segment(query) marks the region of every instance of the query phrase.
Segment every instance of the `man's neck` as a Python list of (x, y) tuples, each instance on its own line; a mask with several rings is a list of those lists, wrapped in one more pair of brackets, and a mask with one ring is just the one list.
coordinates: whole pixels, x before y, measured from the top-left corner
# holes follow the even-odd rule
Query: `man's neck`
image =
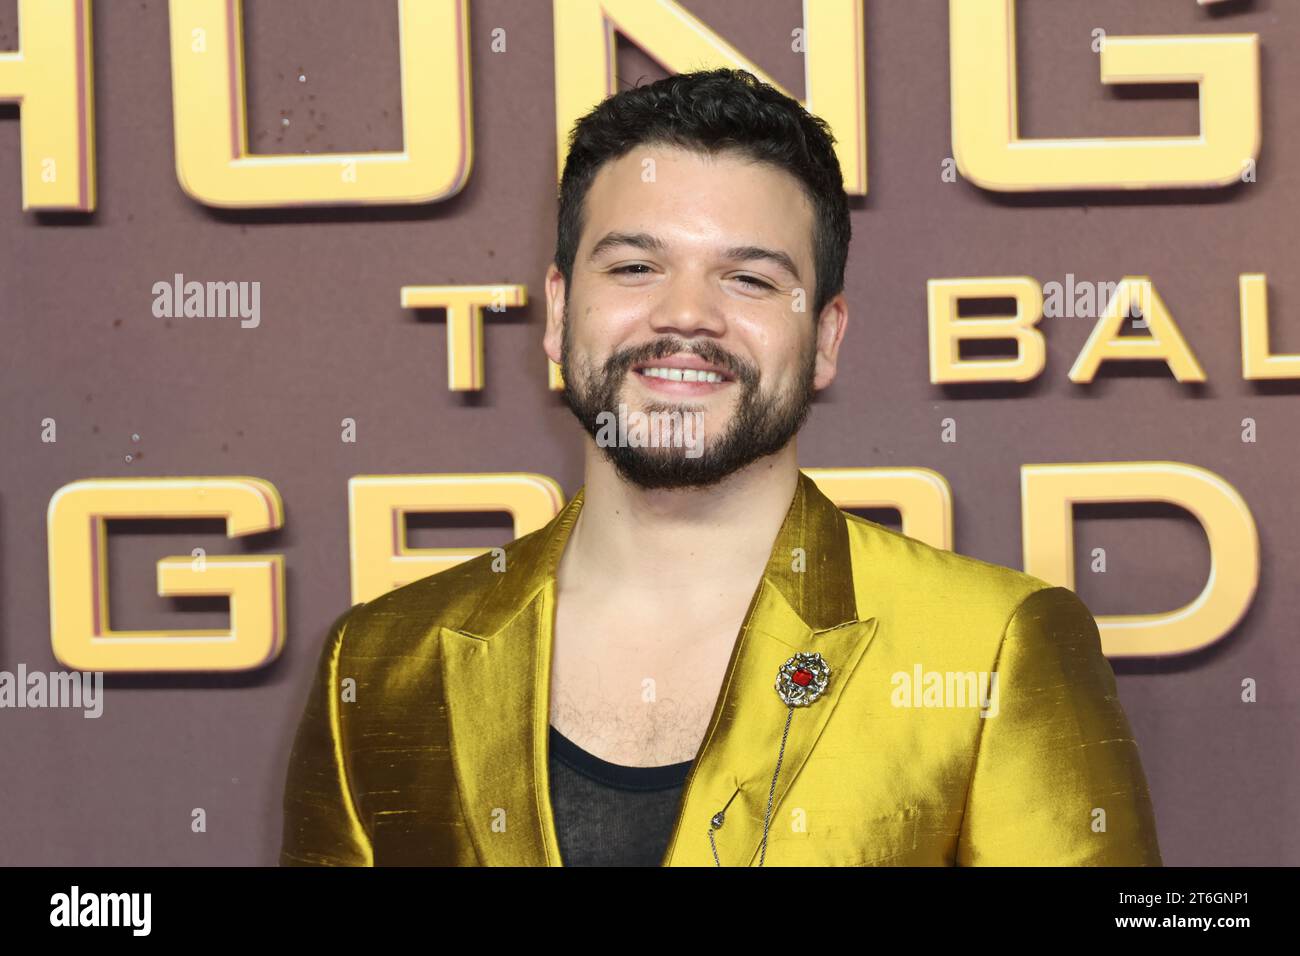
[(559, 565), (560, 590), (597, 586), (608, 591), (676, 592), (684, 596), (741, 587), (753, 589), (767, 564), (773, 543), (792, 502), (799, 476), (793, 440), (786, 448), (731, 475), (718, 484), (701, 489), (645, 490), (625, 482), (590, 441), (586, 461), (583, 505)]

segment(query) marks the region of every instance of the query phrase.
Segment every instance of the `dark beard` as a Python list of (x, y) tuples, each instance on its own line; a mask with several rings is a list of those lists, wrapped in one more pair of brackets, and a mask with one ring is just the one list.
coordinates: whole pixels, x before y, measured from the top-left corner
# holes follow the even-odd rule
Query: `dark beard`
[[(591, 363), (584, 363), (581, 378), (575, 377), (570, 348), (570, 325), (566, 312), (561, 364), (564, 382), (563, 401), (593, 438), (623, 479), (643, 489), (673, 489), (711, 486), (755, 461), (782, 450), (805, 422), (814, 396), (815, 339), (804, 352), (798, 380), (788, 395), (772, 398), (760, 391), (758, 370), (729, 354), (708, 339), (694, 342), (668, 335), (638, 347), (615, 352), (598, 372)], [(687, 457), (681, 447), (640, 447), (600, 444), (600, 413), (617, 413), (618, 395), (632, 365), (640, 362), (688, 352), (727, 370), (742, 391), (728, 429), (717, 441), (707, 444), (699, 457)], [(652, 402), (637, 410), (647, 414), (676, 411), (685, 416), (703, 407), (687, 402)]]

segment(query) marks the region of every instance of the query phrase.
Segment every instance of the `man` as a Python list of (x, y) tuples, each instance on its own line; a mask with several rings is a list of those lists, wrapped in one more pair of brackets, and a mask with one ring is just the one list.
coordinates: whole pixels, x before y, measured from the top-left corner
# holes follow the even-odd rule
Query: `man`
[[(676, 76), (610, 97), (576, 125), (562, 180), (557, 252), (547, 275), (546, 353), (563, 367), (566, 402), (587, 431), (584, 486), (552, 522), (506, 547), (504, 566), (489, 553), (350, 609), (332, 627), (291, 756), (282, 859), (285, 864), (563, 865), (636, 862), (677, 866), (817, 865), (1160, 864), (1153, 815), (1139, 757), (1090, 613), (1074, 593), (1025, 574), (941, 550), (837, 509), (798, 468), (794, 440), (816, 391), (832, 383), (849, 312), (842, 287), (851, 227), (830, 131), (795, 102), (743, 72), (714, 71)], [(652, 413), (670, 417), (670, 439), (651, 444), (610, 423)]]

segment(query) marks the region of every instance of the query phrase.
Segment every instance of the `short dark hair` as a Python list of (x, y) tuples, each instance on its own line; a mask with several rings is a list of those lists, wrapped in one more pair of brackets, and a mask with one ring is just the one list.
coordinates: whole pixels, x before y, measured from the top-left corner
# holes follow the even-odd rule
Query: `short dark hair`
[(743, 70), (717, 69), (673, 75), (645, 86), (631, 87), (605, 99), (576, 123), (569, 137), (569, 147), (559, 189), (559, 213), (555, 262), (568, 288), (584, 222), (583, 202), (599, 167), (642, 145), (669, 145), (709, 154), (731, 151), (790, 172), (801, 184), (814, 212), (813, 251), (815, 270), (814, 321), (828, 301), (842, 290), (851, 230), (848, 205), (839, 160), (833, 149), (835, 140), (826, 121), (809, 113), (801, 104)]

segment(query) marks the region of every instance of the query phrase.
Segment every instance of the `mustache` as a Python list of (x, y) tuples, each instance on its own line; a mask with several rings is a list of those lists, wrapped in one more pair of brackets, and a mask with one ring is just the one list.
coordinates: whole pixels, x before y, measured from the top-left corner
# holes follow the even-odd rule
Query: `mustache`
[(603, 371), (607, 378), (624, 374), (635, 364), (645, 361), (664, 358), (680, 354), (694, 355), (709, 363), (725, 369), (735, 379), (745, 385), (754, 385), (758, 380), (758, 371), (753, 365), (733, 355), (711, 341), (687, 342), (681, 339), (666, 337), (638, 346), (614, 352), (604, 364)]

